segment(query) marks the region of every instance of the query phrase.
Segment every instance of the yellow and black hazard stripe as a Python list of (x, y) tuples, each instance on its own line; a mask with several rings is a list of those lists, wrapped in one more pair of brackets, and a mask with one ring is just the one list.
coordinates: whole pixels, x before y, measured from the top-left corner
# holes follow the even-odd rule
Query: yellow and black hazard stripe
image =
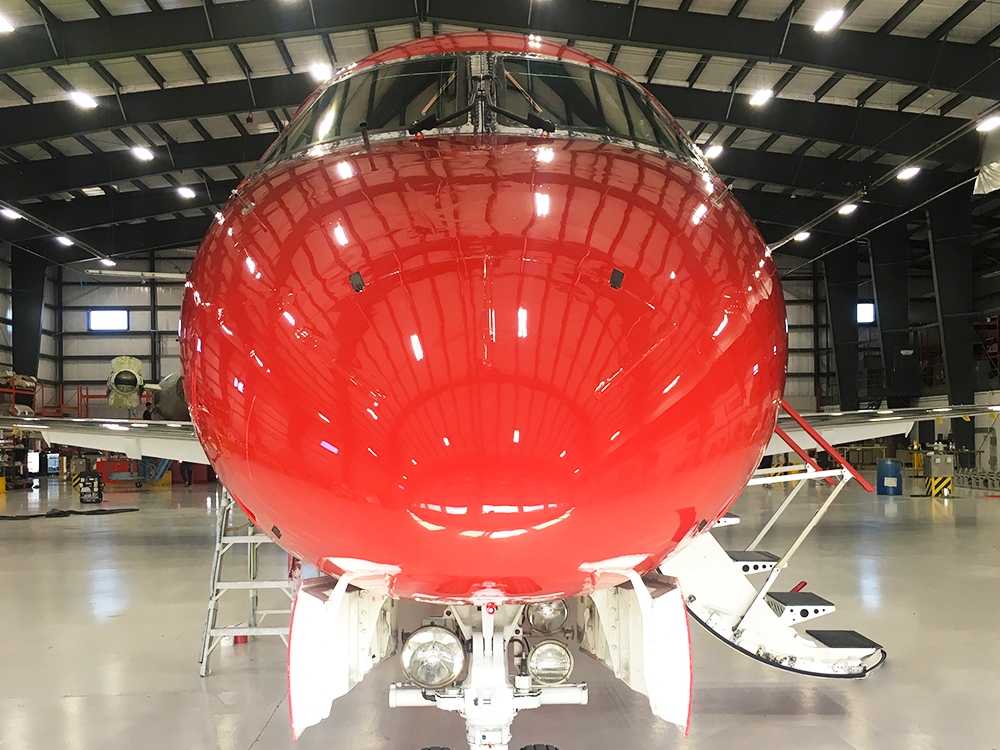
[(72, 476), (72, 486), (78, 490), (80, 483), (80, 474), (75, 472)]
[(952, 477), (929, 477), (925, 479), (926, 493), (927, 496), (937, 497), (951, 495), (953, 490), (952, 485)]

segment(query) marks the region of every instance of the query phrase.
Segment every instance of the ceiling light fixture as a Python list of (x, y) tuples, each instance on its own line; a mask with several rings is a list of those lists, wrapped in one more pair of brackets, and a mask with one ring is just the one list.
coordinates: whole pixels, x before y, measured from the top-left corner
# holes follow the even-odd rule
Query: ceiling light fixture
[(109, 267), (113, 267), (117, 265), (115, 261), (109, 258), (105, 257), (100, 259), (100, 263), (105, 266)]
[(11, 209), (7, 208), (2, 208), (0, 211), (0, 215), (8, 219), (13, 220), (18, 220), (23, 218), (21, 214)]
[(4, 16), (0, 15), (0, 33), (9, 33), (14, 31), (15, 27)]
[(838, 208), (838, 213), (841, 215), (849, 215), (853, 213), (857, 210), (858, 206), (852, 203), (842, 205), (842, 206)]
[(91, 109), (95, 108), (99, 105), (96, 100), (88, 94), (78, 91), (71, 91), (68, 95), (72, 102), (77, 106), (83, 109)]
[(832, 30), (840, 23), (844, 16), (844, 11), (841, 9), (826, 11), (819, 19), (813, 27), (816, 32), (826, 32)]
[(315, 63), (310, 68), (310, 73), (315, 80), (320, 82), (328, 80), (333, 76), (333, 69), (329, 65), (321, 63)]
[(140, 146), (136, 146), (131, 149), (132, 156), (141, 161), (150, 161), (154, 159), (154, 154), (150, 149)]
[(755, 92), (750, 99), (749, 103), (754, 106), (759, 106), (764, 104), (771, 99), (773, 95), (773, 91), (769, 89), (762, 89)]
[(811, 236), (809, 232), (803, 231), (796, 234), (793, 239), (798, 242), (806, 241)]
[(713, 159), (719, 156), (723, 153), (723, 147), (717, 144), (709, 147), (704, 153), (705, 157), (709, 159)]
[(73, 240), (65, 236), (57, 236), (56, 239), (61, 245), (68, 247), (74, 244)]
[(185, 186), (177, 187), (177, 193), (183, 198), (188, 199), (193, 199), (196, 195), (195, 191), (189, 187)]
[(1000, 126), (1000, 116), (995, 115), (986, 119), (977, 126), (976, 130), (980, 132), (989, 132)]
[(915, 176), (920, 172), (920, 168), (915, 166), (911, 166), (901, 170), (896, 176), (898, 180), (907, 180), (911, 179)]

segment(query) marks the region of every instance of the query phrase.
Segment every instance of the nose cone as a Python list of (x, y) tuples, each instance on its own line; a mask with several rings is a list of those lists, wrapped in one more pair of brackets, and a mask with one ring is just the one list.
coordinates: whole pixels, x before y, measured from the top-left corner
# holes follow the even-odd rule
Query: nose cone
[(285, 164), (246, 188), (257, 207), (246, 216), (231, 207), (206, 240), (193, 268), (183, 310), (182, 352), (191, 411), (210, 458), (233, 493), (284, 546), (335, 575), (357, 560), (400, 568), (390, 584), (398, 596), (459, 600), (490, 592), (513, 600), (543, 599), (590, 590), (592, 563), (626, 557), (645, 571), (725, 510), (756, 465), (770, 433), (783, 384), (785, 352), (781, 290), (761, 239), (743, 212), (728, 198), (718, 207), (711, 200), (720, 187), (680, 162), (599, 143), (497, 140), (488, 144), (429, 140), (384, 145), (371, 155), (334, 154)]

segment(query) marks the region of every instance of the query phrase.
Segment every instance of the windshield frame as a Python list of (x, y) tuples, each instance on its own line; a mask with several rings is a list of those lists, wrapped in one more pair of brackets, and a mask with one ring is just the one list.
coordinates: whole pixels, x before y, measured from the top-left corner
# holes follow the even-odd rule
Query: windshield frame
[[(587, 70), (592, 76), (604, 74), (612, 78), (618, 87), (623, 87), (639, 97), (646, 105), (662, 117), (663, 123), (659, 125), (674, 135), (679, 148), (673, 149), (657, 141), (651, 141), (624, 134), (602, 132), (595, 129), (577, 127), (556, 123), (556, 133), (551, 137), (565, 137), (628, 145), (640, 150), (656, 152), (664, 156), (676, 158), (693, 163), (703, 170), (713, 171), (694, 143), (652, 94), (628, 76), (618, 71), (593, 64), (587, 64), (552, 56), (519, 52), (494, 52), (490, 67), (493, 83), (491, 89), (493, 101), (503, 108), (505, 102), (500, 104), (499, 90), (501, 86), (506, 90), (504, 60), (513, 58), (534, 61), (557, 62), (566, 66), (573, 66)], [(493, 133), (504, 134), (524, 133), (525, 126), (517, 124), (511, 125), (501, 124), (494, 114), (489, 121)], [(627, 109), (622, 113), (628, 118)]]
[[(472, 59), (481, 52), (449, 52), (423, 55), (391, 60), (358, 68), (353, 65), (344, 68), (314, 91), (285, 126), (254, 167), (247, 179), (252, 178), (290, 159), (298, 158), (307, 153), (318, 155), (348, 146), (362, 145), (365, 139), (359, 134), (337, 136), (309, 143), (275, 157), (274, 153), (289, 137), (295, 124), (307, 117), (318, 102), (322, 101), (331, 88), (362, 76), (376, 74), (381, 70), (410, 63), (438, 59), (457, 59), (456, 74), (456, 84), (458, 96), (456, 110), (463, 108), (471, 101), (472, 87)], [(402, 136), (409, 137), (407, 127), (386, 128), (369, 131), (369, 141), (396, 140)], [(473, 122), (475, 118), (470, 116), (458, 124), (441, 126), (437, 131), (451, 134), (476, 132)]]
[[(450, 51), (445, 53), (433, 53), (391, 60), (361, 67), (347, 66), (318, 88), (302, 105), (248, 175), (248, 181), (286, 161), (299, 158), (306, 154), (319, 156), (347, 148), (363, 147), (365, 141), (361, 135), (341, 136), (309, 144), (272, 159), (272, 154), (287, 137), (293, 124), (316, 104), (330, 88), (351, 78), (403, 63), (439, 58), (457, 58), (462, 64), (458, 64), (458, 109), (471, 103), (481, 79), (487, 100), (498, 105), (498, 87), (506, 80), (500, 76), (504, 59), (516, 58), (537, 61), (548, 61), (581, 68), (593, 73), (611, 76), (619, 87), (629, 89), (665, 121), (659, 126), (667, 128), (675, 135), (679, 148), (675, 150), (660, 143), (623, 135), (558, 125), (555, 133), (545, 136), (552, 139), (575, 139), (620, 145), (688, 163), (718, 179), (717, 174), (695, 144), (654, 96), (627, 75), (610, 68), (540, 53), (511, 51)], [(508, 125), (498, 122), (497, 114), (487, 111), (480, 113), (476, 107), (464, 121), (456, 125), (448, 124), (434, 128), (433, 134), (450, 135), (477, 135), (488, 134), (522, 136), (535, 130), (520, 124)], [(414, 138), (406, 128), (369, 131), (369, 139), (371, 143)]]

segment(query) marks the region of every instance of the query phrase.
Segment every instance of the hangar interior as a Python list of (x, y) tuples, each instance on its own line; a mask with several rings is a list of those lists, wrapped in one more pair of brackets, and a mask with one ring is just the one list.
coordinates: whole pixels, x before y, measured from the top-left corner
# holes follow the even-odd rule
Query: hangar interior
[[(122, 417), (103, 397), (112, 357), (135, 356), (148, 383), (180, 370), (178, 329), (184, 281), (91, 275), (92, 270), (185, 274), (213, 217), (320, 81), (372, 53), (420, 37), (477, 29), (537, 34), (608, 61), (647, 88), (696, 142), (774, 248), (787, 308), (789, 352), (785, 399), (802, 413), (1000, 402), (1000, 193), (972, 191), (984, 163), (1000, 160), (1000, 61), (1000, 4), (981, 0), (519, 0), (497, 4), (466, 0), (0, 0), (0, 369), (37, 378), (36, 415)], [(694, 723), (688, 738), (650, 717), (645, 701), (586, 664), (593, 705), (525, 713), (516, 737), (563, 747), (773, 747), (776, 741), (818, 748), (988, 747), (1000, 733), (996, 711), (1000, 652), (987, 624), (995, 606), (985, 593), (1000, 572), (995, 540), (1000, 514), (986, 484), (957, 488), (956, 498), (876, 499), (852, 487), (802, 556), (802, 577), (815, 579), (892, 652), (887, 668), (863, 683), (808, 681), (754, 664), (696, 631)], [(219, 490), (122, 490), (112, 504), (143, 508), (131, 516), (1, 524), (0, 530), (5, 629), (9, 635), (0, 651), (0, 745), (14, 749), (138, 742), (150, 747), (285, 747), (282, 645), (276, 638), (220, 647), (214, 675), (201, 679), (194, 661), (202, 626)], [(370, 679), (334, 708), (335, 719), (302, 739), (306, 747), (463, 747), (460, 724), (388, 709), (380, 686)], [(923, 423), (910, 439), (954, 441), (966, 469), (995, 476), (999, 453), (994, 418)], [(73, 492), (50, 477), (24, 490), (9, 489), (1, 506), (11, 515), (80, 506)], [(748, 488), (735, 507), (745, 525), (722, 532), (736, 544), (781, 500), (782, 488)], [(811, 488), (787, 521), (806, 520), (820, 498)], [(280, 572), (285, 560), (265, 549), (263, 566)], [(92, 316), (117, 310), (106, 331)], [(828, 11), (839, 11), (830, 28), (816, 30)]]

